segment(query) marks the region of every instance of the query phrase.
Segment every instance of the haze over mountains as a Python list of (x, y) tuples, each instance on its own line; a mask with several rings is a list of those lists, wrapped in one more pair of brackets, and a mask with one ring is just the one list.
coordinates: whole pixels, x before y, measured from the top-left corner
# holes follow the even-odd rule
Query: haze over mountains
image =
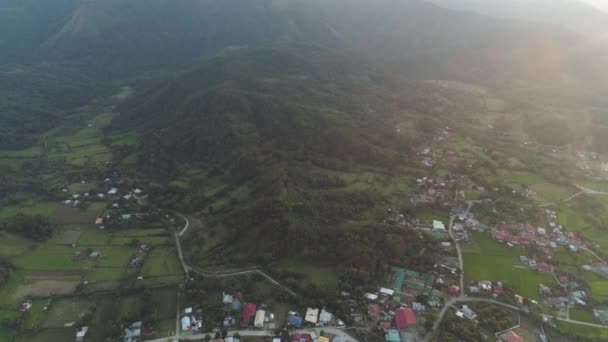
[(497, 0), (493, 1), (479, 0), (428, 0), (431, 2), (446, 8), (459, 10), (476, 12), (485, 15), (503, 18), (536, 21), (544, 22), (563, 26), (575, 31), (583, 33), (600, 34), (608, 32), (608, 13), (605, 12), (585, 2), (578, 0)]

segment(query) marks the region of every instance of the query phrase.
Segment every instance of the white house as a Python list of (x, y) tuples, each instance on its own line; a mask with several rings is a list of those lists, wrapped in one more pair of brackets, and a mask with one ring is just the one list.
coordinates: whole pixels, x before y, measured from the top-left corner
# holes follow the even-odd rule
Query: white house
[(265, 311), (263, 310), (258, 310), (255, 315), (254, 322), (254, 327), (257, 328), (262, 328), (264, 327)]
[(445, 230), (445, 226), (443, 222), (435, 220), (433, 220), (433, 229), (436, 230)]
[(319, 309), (307, 308), (305, 317), (305, 321), (310, 323), (315, 324), (317, 323), (319, 314)]

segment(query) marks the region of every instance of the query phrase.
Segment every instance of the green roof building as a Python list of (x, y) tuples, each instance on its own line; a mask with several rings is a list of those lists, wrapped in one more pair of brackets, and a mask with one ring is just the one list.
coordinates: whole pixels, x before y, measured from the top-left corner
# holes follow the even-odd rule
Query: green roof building
[(401, 342), (400, 338), (399, 333), (397, 330), (391, 329), (392, 330), (388, 330), (385, 336), (385, 338), (386, 342)]

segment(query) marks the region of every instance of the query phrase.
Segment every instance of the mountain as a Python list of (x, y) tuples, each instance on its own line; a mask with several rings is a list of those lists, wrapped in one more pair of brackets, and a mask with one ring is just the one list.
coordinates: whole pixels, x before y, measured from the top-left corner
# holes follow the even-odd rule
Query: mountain
[(465, 11), (471, 11), (490, 16), (509, 19), (515, 19), (544, 22), (562, 26), (574, 31), (582, 33), (599, 35), (608, 33), (608, 13), (604, 12), (589, 4), (579, 0), (495, 0), (491, 1), (479, 0), (427, 0), (433, 3), (446, 8)]
[[(23, 129), (0, 130), (0, 141), (10, 141), (21, 133), (28, 136), (19, 144), (2, 144), (3, 148), (35, 142), (36, 135), (48, 128), (38, 120), (46, 115), (60, 117), (95, 97), (96, 91), (108, 91), (113, 87), (145, 78), (162, 77), (194, 68), (212, 57), (242, 48), (283, 43), (298, 43), (324, 47), (366, 60), (396, 78), (411, 79), (458, 79), (495, 87), (519, 89), (525, 96), (531, 86), (548, 90), (550, 96), (562, 98), (563, 94), (598, 98), (608, 85), (608, 60), (597, 57), (607, 54), (606, 43), (600, 40), (589, 40), (580, 35), (551, 25), (500, 19), (446, 9), (418, 0), (381, 0), (373, 1), (351, 0), (182, 0), (178, 2), (166, 0), (60, 0), (51, 2), (39, 0), (0, 0), (0, 43), (6, 53), (0, 54), (0, 66), (10, 77), (1, 84), (3, 97), (11, 96), (0, 109), (0, 127), (15, 126)], [(23, 70), (32, 70), (28, 77), (34, 80), (41, 69), (48, 79), (24, 86)], [(64, 101), (54, 93), (64, 89), (78, 88), (75, 92), (66, 90), (75, 101)], [(19, 71), (19, 78), (10, 72)], [(28, 101), (33, 94), (36, 101)], [(11, 82), (19, 85), (11, 88)]]
[[(435, 258), (411, 252), (406, 246), (433, 244), (428, 240), (408, 239), (402, 230), (381, 223), (383, 207), (407, 195), (404, 190), (382, 191), (371, 184), (351, 185), (345, 180), (354, 175), (366, 174), (370, 182), (391, 181), (399, 171), (412, 162), (407, 158), (417, 133), (398, 135), (394, 125), (400, 120), (410, 120), (414, 123), (426, 116), (425, 134), (440, 126), (438, 119), (452, 120), (424, 105), (433, 98), (422, 85), (403, 85), (397, 88), (389, 87), (380, 73), (367, 63), (323, 48), (292, 44), (235, 51), (212, 60), (200, 69), (155, 86), (124, 103), (110, 131), (140, 132), (142, 144), (138, 152), (138, 171), (159, 183), (168, 184), (188, 173), (188, 190), (173, 186), (161, 186), (153, 196), (160, 204), (190, 211), (207, 211), (209, 230), (223, 232), (217, 246), (202, 248), (207, 235), (203, 232), (188, 243), (195, 263), (266, 263), (288, 256), (290, 250), (301, 250), (301, 255), (312, 261), (330, 260), (359, 267), (398, 262), (413, 261), (420, 265), (431, 265)], [(385, 238), (394, 238), (404, 243), (379, 253), (374, 251)], [(341, 238), (346, 233), (355, 241), (367, 241), (365, 246)], [(400, 108), (409, 108), (408, 112), (395, 117)], [(211, 184), (219, 190), (209, 192)]]

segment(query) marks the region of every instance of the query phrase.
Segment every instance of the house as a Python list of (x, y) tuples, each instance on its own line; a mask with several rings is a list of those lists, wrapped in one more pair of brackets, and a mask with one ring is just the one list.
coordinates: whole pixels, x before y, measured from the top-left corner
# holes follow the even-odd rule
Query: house
[(458, 296), (460, 293), (460, 287), (455, 285), (452, 285), (448, 287), (448, 291), (449, 295), (454, 296)]
[(316, 342), (330, 342), (329, 338), (322, 336), (318, 336)]
[(104, 224), (103, 223), (103, 218), (99, 217), (101, 218), (96, 218), (95, 224), (98, 225)]
[(446, 229), (444, 223), (440, 221), (434, 220), (433, 221), (433, 229), (436, 230), (444, 230)]
[(254, 323), (254, 327), (257, 328), (263, 328), (264, 326), (265, 315), (265, 311), (263, 310), (258, 310), (255, 314)]
[(256, 312), (256, 305), (252, 303), (248, 303), (243, 306), (241, 313), (241, 317), (240, 326), (243, 328), (248, 327), (254, 317), (254, 316)]
[(475, 320), (477, 318), (477, 314), (471, 310), (468, 306), (464, 305), (463, 305), (461, 310), (464, 317), (465, 317), (471, 320)]
[(294, 327), (299, 328), (302, 326), (303, 319), (301, 316), (295, 315), (290, 315), (288, 318), (288, 323), (289, 325)]
[(83, 326), (76, 334), (76, 342), (83, 342), (86, 335), (88, 332), (88, 326)]
[(297, 333), (293, 335), (292, 336), (291, 341), (294, 342), (311, 342), (312, 340), (310, 334), (306, 333)]
[(233, 302), (233, 296), (228, 294), (224, 293), (222, 299), (222, 303), (225, 304), (232, 304)]
[(369, 300), (374, 301), (378, 299), (378, 295), (370, 293), (366, 293), (365, 292), (364, 297)]
[(501, 335), (500, 336), (500, 340), (504, 342), (524, 342), (524, 339), (513, 331), (513, 330), (510, 331), (505, 333)]
[(593, 312), (593, 316), (599, 321), (603, 324), (608, 323), (608, 310), (600, 310), (594, 309)]
[(318, 319), (319, 309), (307, 308), (305, 316), (305, 321), (310, 323), (315, 324), (317, 323)]
[(395, 323), (397, 328), (400, 329), (404, 329), (409, 328), (416, 325), (416, 318), (414, 313), (411, 309), (407, 309), (401, 308), (395, 311)]
[(544, 262), (539, 262), (537, 265), (537, 269), (539, 272), (546, 273), (550, 273), (551, 271), (551, 266), (548, 264)]
[(125, 214), (121, 215), (122, 220), (130, 220), (132, 216), (131, 214)]
[(107, 193), (109, 195), (113, 195), (117, 194), (118, 190), (118, 189), (114, 187), (110, 189)]
[(391, 289), (385, 288), (380, 288), (380, 293), (384, 295), (393, 296), (395, 291)]
[(399, 333), (397, 330), (391, 329), (390, 331), (389, 329), (385, 335), (385, 341), (388, 342), (401, 342), (400, 338)]
[(377, 315), (379, 313), (379, 309), (378, 305), (374, 304), (369, 304), (368, 307), (368, 315), (373, 316)]
[(191, 320), (189, 316), (183, 316), (181, 320), (181, 327), (182, 331), (190, 331), (191, 329)]
[(546, 235), (546, 230), (544, 228), (538, 227), (537, 232), (540, 235), (544, 235), (542, 236)]
[(332, 321), (333, 315), (329, 312), (324, 309), (322, 309), (320, 314), (319, 315), (319, 322), (324, 324), (328, 324)]
[(412, 302), (411, 305), (413, 311), (418, 312), (422, 312), (426, 310), (426, 306), (421, 303), (417, 302)]

